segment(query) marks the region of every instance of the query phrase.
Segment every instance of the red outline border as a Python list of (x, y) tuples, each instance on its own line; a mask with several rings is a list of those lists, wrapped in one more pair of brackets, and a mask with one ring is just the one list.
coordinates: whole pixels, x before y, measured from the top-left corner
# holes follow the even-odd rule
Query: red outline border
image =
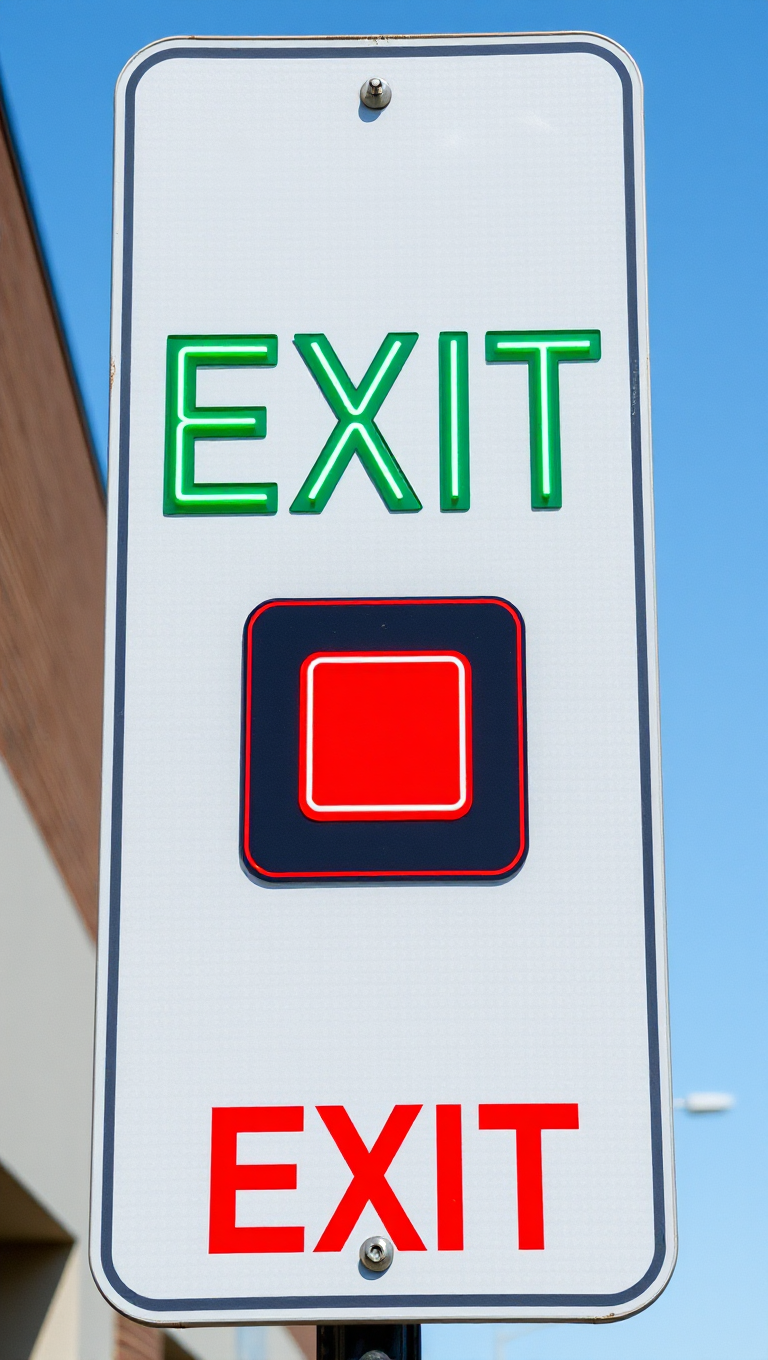
[[(301, 810), (308, 819), (324, 823), (344, 821), (438, 821), (457, 820), (468, 814), (473, 802), (472, 721), (472, 667), (464, 653), (448, 650), (425, 649), (420, 651), (412, 650), (370, 651), (317, 651), (305, 658), (300, 671), (300, 719), (298, 796)], [(456, 811), (425, 811), (423, 807), (412, 811), (386, 812), (380, 809), (369, 812), (351, 809), (344, 812), (317, 812), (309, 806), (305, 795), (307, 752), (307, 674), (310, 663), (316, 659), (351, 658), (373, 657), (422, 657), (437, 656), (460, 661), (464, 683), (465, 713), (464, 737), (466, 773), (464, 800)]]
[[(359, 598), (273, 599), (256, 608), (248, 620), (246, 635), (246, 652), (242, 834), (243, 855), (253, 870), (263, 879), (298, 882), (309, 879), (397, 879), (401, 880), (454, 878), (501, 878), (510, 874), (523, 857), (527, 849), (527, 826), (525, 790), (525, 712), (523, 674), (523, 629), (521, 616), (510, 603), (498, 597), (431, 597)], [(514, 618), (517, 634), (518, 730), (523, 739), (519, 741), (518, 788), (522, 836), (518, 853), (509, 864), (498, 869), (377, 871), (371, 870), (269, 871), (261, 867), (252, 857), (248, 841), (250, 821), (252, 658), (252, 631), (256, 621), (266, 610), (276, 607), (391, 605), (396, 604), (492, 604), (504, 609)]]

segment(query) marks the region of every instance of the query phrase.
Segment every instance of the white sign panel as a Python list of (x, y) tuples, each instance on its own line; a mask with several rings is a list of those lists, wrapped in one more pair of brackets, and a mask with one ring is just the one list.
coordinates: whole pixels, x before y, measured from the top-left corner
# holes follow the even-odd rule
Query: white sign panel
[[(610, 41), (583, 33), (465, 38), (166, 40), (134, 57), (118, 83), (106, 720), (93, 1239), (93, 1270), (108, 1299), (136, 1318), (166, 1323), (620, 1317), (646, 1306), (667, 1283), (674, 1259), (645, 280), (641, 82), (631, 59)], [(378, 1235), (393, 1258), (378, 1262), (360, 1247)]]

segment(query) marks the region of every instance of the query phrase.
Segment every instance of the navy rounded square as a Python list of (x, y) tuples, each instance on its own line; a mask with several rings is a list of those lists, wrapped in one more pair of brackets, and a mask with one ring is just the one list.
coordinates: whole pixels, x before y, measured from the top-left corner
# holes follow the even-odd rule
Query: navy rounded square
[[(244, 629), (244, 685), (241, 862), (249, 877), (277, 886), (328, 881), (488, 881), (508, 878), (520, 869), (528, 849), (525, 726), (524, 624), (518, 611), (505, 600), (490, 597), (457, 599), (275, 600), (262, 603), (250, 615)], [(315, 651), (451, 651), (466, 655), (472, 670), (473, 802), (465, 816), (449, 821), (314, 821), (303, 814), (298, 799), (300, 674), (303, 661)]]

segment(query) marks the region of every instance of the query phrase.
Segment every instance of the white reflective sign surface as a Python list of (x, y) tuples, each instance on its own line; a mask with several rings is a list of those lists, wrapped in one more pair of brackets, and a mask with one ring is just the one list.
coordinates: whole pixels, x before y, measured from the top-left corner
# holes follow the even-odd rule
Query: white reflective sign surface
[[(160, 1322), (619, 1317), (646, 1305), (666, 1284), (674, 1258), (646, 318), (641, 85), (630, 58), (607, 40), (579, 34), (482, 39), (170, 40), (139, 53), (119, 79), (104, 812), (92, 1259), (99, 1285), (122, 1312)], [(379, 1274), (360, 1266), (360, 1244), (377, 1233), (394, 1243), (394, 1264)], [(359, 88), (371, 76), (389, 81), (393, 100), (382, 112), (363, 108)]]

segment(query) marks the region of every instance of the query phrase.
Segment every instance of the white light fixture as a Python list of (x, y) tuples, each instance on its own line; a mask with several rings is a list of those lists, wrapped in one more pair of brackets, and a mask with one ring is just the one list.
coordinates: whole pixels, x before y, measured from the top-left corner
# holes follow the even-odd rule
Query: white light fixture
[(673, 1106), (677, 1109), (683, 1109), (692, 1114), (703, 1114), (723, 1112), (733, 1108), (736, 1102), (735, 1098), (732, 1094), (717, 1092), (694, 1092), (686, 1096), (675, 1098)]

